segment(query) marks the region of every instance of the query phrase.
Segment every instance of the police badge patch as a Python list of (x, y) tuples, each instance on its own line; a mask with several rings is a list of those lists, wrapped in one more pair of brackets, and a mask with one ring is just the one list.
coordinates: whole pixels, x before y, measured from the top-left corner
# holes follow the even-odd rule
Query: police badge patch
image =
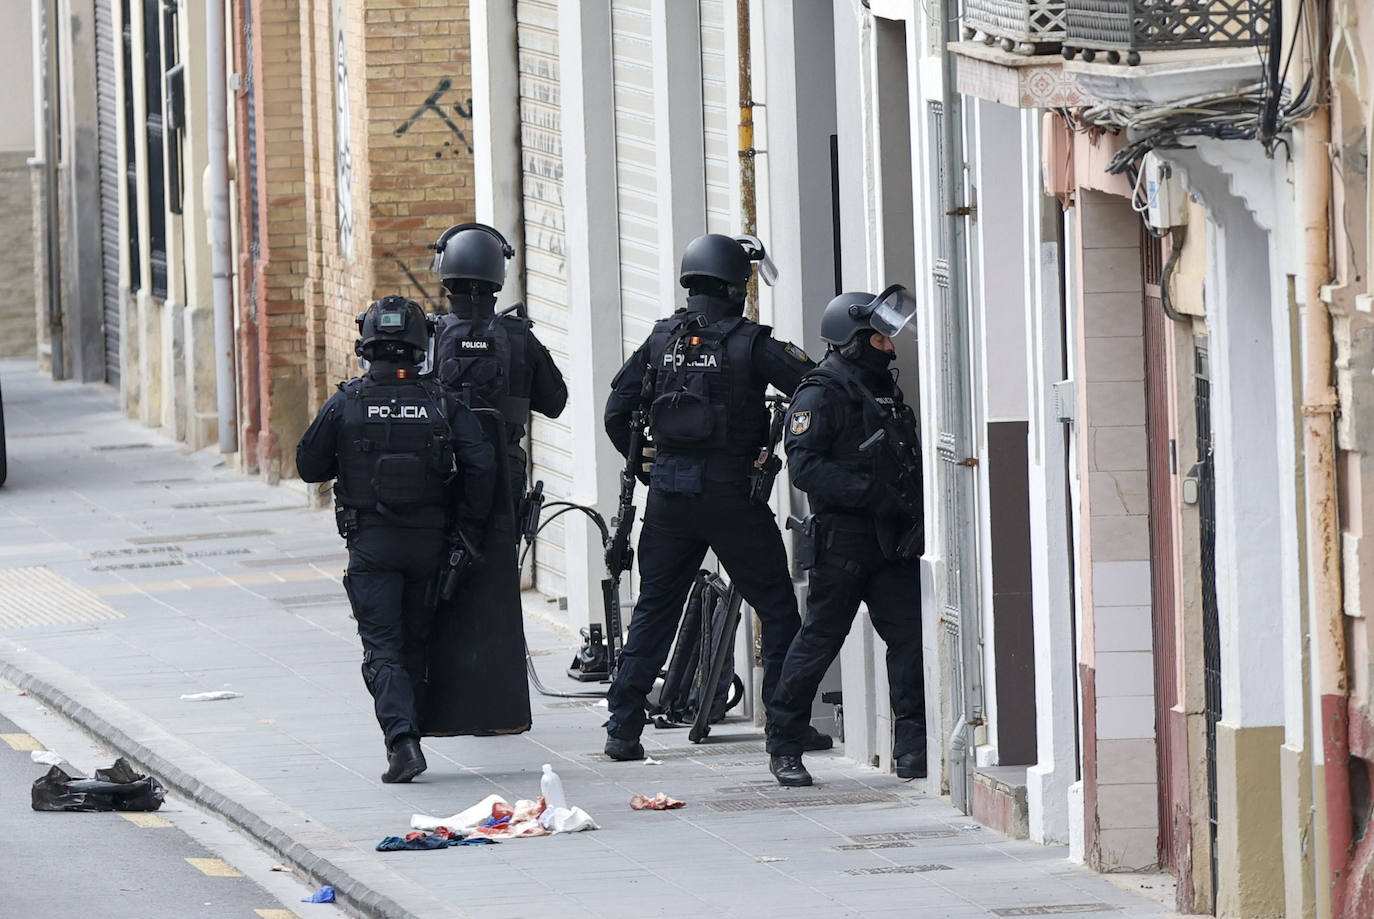
[(790, 417), (789, 424), (790, 433), (795, 436), (799, 436), (806, 433), (809, 429), (811, 424), (811, 411), (807, 410), (800, 410), (792, 413)]

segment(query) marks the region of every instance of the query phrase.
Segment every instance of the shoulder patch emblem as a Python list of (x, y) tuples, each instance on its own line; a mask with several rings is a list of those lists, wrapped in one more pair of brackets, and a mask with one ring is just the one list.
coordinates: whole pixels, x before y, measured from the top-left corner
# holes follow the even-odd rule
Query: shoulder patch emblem
[(789, 342), (784, 344), (784, 350), (786, 353), (800, 362), (808, 362), (810, 357), (799, 347)]
[(798, 436), (805, 434), (809, 429), (811, 425), (811, 410), (799, 410), (792, 413), (789, 420), (789, 428), (791, 435)]

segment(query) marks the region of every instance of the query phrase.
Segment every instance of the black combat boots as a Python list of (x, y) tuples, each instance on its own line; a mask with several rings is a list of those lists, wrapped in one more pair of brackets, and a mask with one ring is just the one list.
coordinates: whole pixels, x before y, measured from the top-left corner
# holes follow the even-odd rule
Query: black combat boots
[(383, 783), (407, 783), (426, 770), (427, 765), (420, 746), (419, 738), (413, 735), (406, 735), (397, 740), (388, 751), (388, 770), (380, 777)]
[(770, 756), (770, 771), (781, 786), (791, 787), (812, 786), (812, 777), (803, 764), (801, 755), (793, 754), (785, 754)]
[(645, 759), (645, 752), (640, 742), (636, 739), (622, 739), (608, 735), (605, 743), (604, 754), (616, 761), (636, 761)]
[(927, 757), (924, 752), (918, 753), (912, 752), (896, 757), (895, 762), (895, 770), (898, 777), (904, 779), (927, 778)]

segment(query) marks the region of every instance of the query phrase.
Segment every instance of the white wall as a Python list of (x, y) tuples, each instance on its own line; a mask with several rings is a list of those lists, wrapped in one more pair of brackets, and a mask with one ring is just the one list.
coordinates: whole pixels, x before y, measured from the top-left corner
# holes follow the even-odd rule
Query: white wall
[(14, 151), (31, 152), (35, 149), (36, 116), (39, 112), (35, 81), (35, 69), (37, 65), (32, 10), (27, 0), (5, 0), (4, 28), (0, 30), (0, 59), (5, 62), (5, 91), (0, 94), (0, 152)]

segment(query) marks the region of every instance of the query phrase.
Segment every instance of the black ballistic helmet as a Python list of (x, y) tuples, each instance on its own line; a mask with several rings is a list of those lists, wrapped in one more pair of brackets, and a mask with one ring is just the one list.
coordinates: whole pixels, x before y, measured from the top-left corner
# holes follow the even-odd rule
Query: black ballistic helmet
[(680, 281), (682, 287), (689, 288), (700, 286), (702, 281), (708, 279), (732, 287), (744, 288), (751, 276), (752, 264), (750, 255), (739, 241), (731, 237), (719, 234), (707, 234), (697, 237), (686, 245), (681, 258)]
[(390, 295), (372, 303), (367, 311), (355, 318), (361, 337), (355, 342), (355, 354), (367, 360), (375, 360), (380, 357), (417, 364), (423, 363), (426, 358), (432, 329), (427, 316), (416, 302), (399, 295)]
[(492, 227), (481, 223), (469, 222), (449, 227), (430, 248), (435, 251), (434, 269), (449, 290), (453, 291), (457, 285), (450, 282), (473, 281), (491, 291), (500, 290), (504, 285), (507, 260), (513, 257), (514, 251), (501, 233)]
[(827, 305), (822, 316), (820, 326), (820, 336), (822, 340), (838, 349), (848, 345), (858, 334), (867, 332), (871, 335), (874, 331), (869, 314), (862, 314), (858, 317), (852, 316), (850, 307), (855, 306), (865, 306), (873, 301), (875, 295), (865, 292), (847, 292), (834, 297)]
[(876, 295), (865, 292), (849, 292), (838, 295), (828, 303), (823, 313), (820, 326), (820, 335), (823, 340), (839, 349), (843, 349), (861, 332), (877, 332), (894, 339), (910, 322), (915, 315), (917, 306), (916, 300), (907, 289), (894, 283)]

